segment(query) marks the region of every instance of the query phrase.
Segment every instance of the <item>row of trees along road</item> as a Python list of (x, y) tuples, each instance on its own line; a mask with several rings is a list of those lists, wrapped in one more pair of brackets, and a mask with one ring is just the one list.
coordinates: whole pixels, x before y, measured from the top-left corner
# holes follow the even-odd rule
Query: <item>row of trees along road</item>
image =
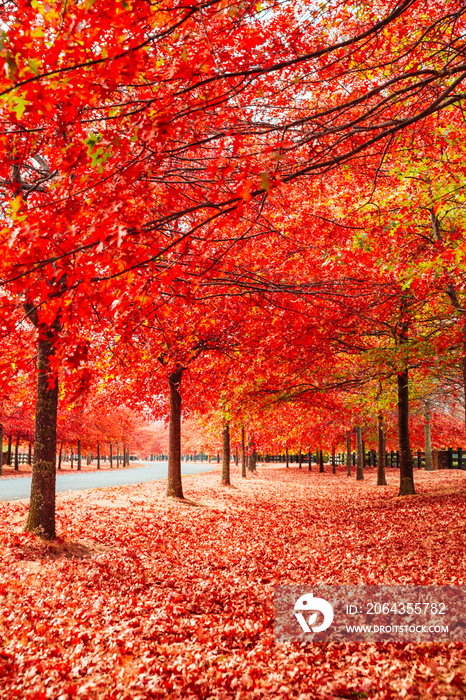
[(2, 389), (5, 397), (36, 356), (37, 376), (34, 473), (27, 529), (54, 538), (56, 426), (60, 396), (72, 404), (99, 392), (157, 415), (162, 409), (161, 391), (169, 384), (171, 437), (168, 493), (182, 494), (179, 471), (181, 394), (187, 411), (218, 409), (227, 421), (267, 415), (273, 422), (273, 407), (292, 402), (334, 410), (347, 425), (360, 423), (369, 401), (382, 412), (390, 408), (396, 386), (401, 467), (400, 496), (414, 491), (408, 417), (408, 383), (434, 391), (447, 375), (457, 382), (458, 368), (465, 367), (463, 195), (464, 4), (458, 0), (446, 4), (416, 0), (327, 3), (324, 8), (299, 7), (294, 3), (239, 4), (222, 0), (195, 3), (35, 2), (6, 2), (1, 6), (3, 60), (0, 183), (2, 193), (1, 276)]

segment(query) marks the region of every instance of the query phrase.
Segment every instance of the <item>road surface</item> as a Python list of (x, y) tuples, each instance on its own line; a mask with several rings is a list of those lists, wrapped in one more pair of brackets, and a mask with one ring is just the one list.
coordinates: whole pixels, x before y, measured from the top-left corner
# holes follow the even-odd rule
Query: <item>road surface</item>
[[(143, 483), (167, 478), (168, 462), (150, 462), (143, 466), (129, 468), (82, 473), (65, 474), (61, 475), (57, 471), (56, 486), (56, 492), (62, 492), (102, 488), (120, 485)], [(10, 501), (30, 498), (31, 476), (22, 478), (0, 479), (0, 501)], [(211, 471), (217, 468), (217, 464), (182, 462), (182, 475), (194, 474)]]

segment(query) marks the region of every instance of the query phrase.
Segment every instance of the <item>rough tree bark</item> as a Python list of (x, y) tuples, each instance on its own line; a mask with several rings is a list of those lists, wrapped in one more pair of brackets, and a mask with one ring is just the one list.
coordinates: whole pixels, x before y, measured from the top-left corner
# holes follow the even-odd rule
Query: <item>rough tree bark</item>
[(351, 476), (351, 464), (352, 460), (351, 447), (351, 431), (347, 431), (346, 441), (347, 453), (346, 457), (347, 463), (347, 476)]
[(378, 456), (377, 481), (377, 485), (387, 485), (385, 471), (385, 442), (383, 428), (383, 416), (381, 412), (379, 412), (378, 417)]
[(336, 464), (335, 451), (335, 447), (333, 444), (332, 449), (332, 473), (335, 474), (336, 474)]
[(299, 452), (299, 469), (302, 469), (302, 452), (300, 447)]
[(241, 429), (241, 474), (242, 478), (247, 478), (246, 463), (246, 456), (245, 433), (244, 424)]
[(100, 469), (100, 442), (98, 442), (97, 445), (97, 469)]
[(323, 451), (322, 451), (321, 447), (318, 452), (319, 454), (319, 471), (320, 473), (324, 473), (324, 472)]
[(409, 423), (409, 397), (408, 368), (399, 373), (397, 377), (398, 399), (398, 431), (400, 455), (400, 481), (399, 496), (415, 494), (413, 471), (413, 460), (410, 446)]
[(178, 368), (169, 375), (170, 403), (169, 426), (169, 445), (168, 466), (167, 489), (167, 496), (183, 498), (181, 471), (181, 402), (180, 387), (183, 370), (183, 368)]
[(229, 424), (225, 422), (223, 430), (223, 439), (222, 462), (222, 470), (221, 483), (227, 486), (231, 484), (230, 479), (230, 461), (231, 457), (230, 446), (230, 433)]
[(109, 458), (110, 468), (113, 468), (113, 447), (112, 443), (109, 443)]
[(15, 443), (14, 462), (14, 469), (15, 471), (19, 471), (19, 447), (20, 437), (17, 435)]
[(309, 449), (309, 458), (308, 471), (312, 471), (312, 452), (310, 448)]
[[(34, 443), (34, 455), (30, 503), (26, 530), (45, 539), (54, 539), (56, 535), (55, 528), (55, 490), (56, 468), (56, 438), (58, 395), (58, 378), (51, 368), (50, 359), (54, 353), (53, 341), (58, 329), (58, 322), (51, 328), (40, 327), (38, 346), (37, 365), (38, 369)], [(37, 311), (34, 319), (30, 311), (29, 316), (37, 327)]]
[(358, 425), (355, 429), (357, 441), (357, 469), (356, 480), (363, 480), (364, 478), (363, 468), (364, 460), (363, 448), (362, 433), (361, 427)]
[(425, 442), (425, 468), (428, 472), (433, 470), (432, 450), (431, 437), (431, 415), (430, 411), (426, 408), (425, 415), (425, 424), (424, 428)]

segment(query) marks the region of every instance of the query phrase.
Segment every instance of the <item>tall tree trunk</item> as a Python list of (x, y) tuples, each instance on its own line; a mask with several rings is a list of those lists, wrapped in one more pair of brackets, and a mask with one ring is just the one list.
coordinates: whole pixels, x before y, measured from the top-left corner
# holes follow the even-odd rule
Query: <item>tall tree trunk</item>
[(424, 428), (425, 440), (425, 468), (428, 472), (433, 470), (432, 450), (431, 437), (431, 414), (429, 410), (426, 410), (425, 415), (425, 424)]
[(120, 465), (120, 448), (118, 443), (117, 445), (117, 452), (116, 459), (117, 469), (119, 469)]
[(97, 469), (100, 470), (100, 442), (98, 442), (97, 445)]
[(0, 475), (2, 475), (3, 471), (3, 424), (0, 424)]
[(310, 447), (309, 449), (309, 456), (308, 471), (312, 471), (312, 452)]
[(302, 452), (300, 447), (299, 452), (299, 469), (302, 469)]
[(286, 447), (285, 454), (286, 464), (286, 468), (289, 468), (289, 452), (288, 447)]
[(38, 369), (34, 443), (34, 459), (32, 477), (30, 503), (26, 530), (46, 539), (54, 539), (56, 535), (55, 530), (55, 489), (56, 467), (56, 440), (58, 393), (58, 378), (53, 372), (50, 365), (50, 358), (54, 354), (53, 343), (53, 333), (48, 329), (41, 328), (38, 343), (37, 365)]
[(256, 461), (257, 457), (254, 437), (251, 437), (249, 441), (248, 448), (248, 453), (249, 451), (248, 457), (247, 464), (249, 471), (254, 472), (258, 471), (256, 469)]
[(113, 468), (113, 447), (112, 443), (109, 443), (109, 458), (110, 468)]
[(319, 449), (319, 471), (320, 473), (324, 473), (324, 466), (323, 455), (323, 451), (320, 447)]
[(242, 478), (247, 478), (246, 461), (246, 456), (245, 433), (245, 429), (243, 424), (241, 430), (241, 474)]
[(70, 455), (71, 467), (73, 470), (74, 466), (74, 454), (72, 446), (71, 448)]
[(78, 439), (77, 450), (77, 458), (78, 456), (77, 463), (77, 470), (81, 470), (82, 468), (82, 458), (81, 447), (81, 443), (80, 439)]
[(377, 485), (387, 485), (385, 471), (385, 442), (383, 428), (383, 416), (381, 412), (379, 412), (378, 417), (378, 456), (377, 481)]
[(408, 369), (404, 370), (397, 375), (398, 399), (398, 429), (400, 456), (400, 481), (399, 496), (406, 495), (410, 495), (415, 493), (413, 474), (413, 463), (410, 445), (409, 424), (409, 396)]
[(351, 476), (351, 465), (352, 461), (351, 442), (351, 431), (347, 431), (346, 441), (347, 453), (346, 457), (347, 463), (347, 476)]
[(336, 474), (336, 462), (335, 451), (335, 447), (333, 444), (332, 449), (332, 473), (335, 474)]
[(31, 441), (29, 441), (28, 446), (28, 464), (31, 465), (32, 465), (32, 445)]
[(7, 459), (7, 465), (10, 466), (11, 466), (12, 446), (12, 435), (11, 433), (8, 437)]
[(238, 467), (239, 461), (238, 452), (238, 448), (236, 445), (235, 450), (235, 454), (234, 458), (235, 462), (235, 466)]
[(179, 368), (169, 375), (170, 403), (169, 428), (169, 454), (168, 465), (167, 496), (183, 498), (181, 471), (181, 395), (179, 390), (183, 371), (183, 368)]
[(62, 461), (62, 457), (63, 443), (60, 443), (59, 457), (58, 464), (58, 470), (61, 470)]
[(364, 480), (363, 468), (364, 460), (363, 450), (362, 431), (360, 426), (356, 426), (357, 448), (357, 471), (356, 480)]
[(20, 437), (18, 436), (17, 435), (15, 443), (14, 462), (14, 469), (15, 471), (19, 471), (19, 447)]
[(229, 424), (225, 422), (223, 430), (223, 440), (222, 463), (222, 472), (221, 481), (223, 485), (230, 485), (230, 461), (231, 457), (230, 450), (230, 433)]

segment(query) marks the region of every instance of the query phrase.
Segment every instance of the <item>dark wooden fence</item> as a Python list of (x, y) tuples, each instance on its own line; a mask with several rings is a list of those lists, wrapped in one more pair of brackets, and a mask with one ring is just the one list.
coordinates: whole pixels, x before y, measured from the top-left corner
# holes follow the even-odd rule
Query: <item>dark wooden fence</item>
[[(459, 469), (466, 470), (466, 449), (459, 447), (455, 450), (451, 448), (440, 450), (433, 450), (432, 454), (433, 458), (433, 469)], [(400, 464), (400, 456), (398, 451), (390, 451), (385, 453), (386, 463), (386, 468), (399, 468)], [(286, 455), (283, 454), (275, 455), (266, 454), (258, 456), (258, 461), (266, 463), (286, 463)], [(365, 453), (365, 466), (369, 466), (376, 467), (378, 460), (377, 453), (374, 449)], [(425, 468), (425, 452), (418, 451), (413, 453), (414, 466), (418, 468)], [(346, 465), (347, 453), (336, 453), (335, 458), (337, 465)], [(288, 460), (289, 464), (294, 464), (299, 463), (299, 454), (288, 454)], [(301, 464), (309, 464), (309, 453), (302, 453), (301, 458)], [(356, 452), (351, 452), (352, 465), (355, 466), (357, 457)], [(316, 454), (311, 454), (311, 464), (316, 464)], [(331, 461), (331, 456), (327, 455), (327, 460)]]

